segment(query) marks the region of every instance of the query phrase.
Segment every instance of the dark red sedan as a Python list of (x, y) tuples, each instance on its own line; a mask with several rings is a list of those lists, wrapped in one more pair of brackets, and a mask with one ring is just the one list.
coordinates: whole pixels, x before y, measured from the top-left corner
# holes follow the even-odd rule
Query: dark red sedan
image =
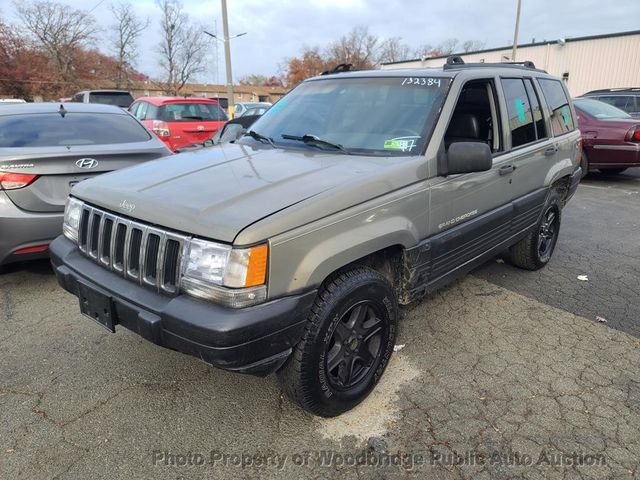
[(583, 153), (582, 162), (583, 176), (592, 170), (598, 170), (605, 173), (618, 174), (630, 167), (640, 166), (640, 119), (633, 118), (625, 112), (604, 102), (586, 98), (578, 98), (574, 100), (574, 104), (583, 141)]

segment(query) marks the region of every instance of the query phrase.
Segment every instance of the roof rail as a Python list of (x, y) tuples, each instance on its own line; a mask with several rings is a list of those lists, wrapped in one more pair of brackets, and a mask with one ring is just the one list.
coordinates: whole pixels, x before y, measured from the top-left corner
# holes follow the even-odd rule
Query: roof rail
[(513, 62), (505, 62), (487, 63), (483, 62), (477, 63), (465, 63), (462, 57), (458, 55), (452, 55), (447, 57), (446, 62), (442, 69), (446, 70), (464, 68), (489, 67), (497, 67), (495, 66), (514, 68), (523, 68), (530, 69), (546, 73), (546, 71), (536, 68), (535, 64), (531, 61)]
[(331, 74), (347, 72), (351, 70), (352, 66), (352, 64), (348, 63), (342, 63), (333, 68), (333, 69), (322, 72), (321, 75), (327, 75)]
[(605, 93), (626, 92), (633, 92), (640, 91), (640, 87), (621, 87), (617, 88), (599, 89), (587, 92), (586, 94), (599, 93)]

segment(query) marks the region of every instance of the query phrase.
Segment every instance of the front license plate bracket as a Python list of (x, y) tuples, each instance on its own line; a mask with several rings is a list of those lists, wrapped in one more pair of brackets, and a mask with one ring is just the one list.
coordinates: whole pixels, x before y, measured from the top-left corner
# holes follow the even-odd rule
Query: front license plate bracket
[(79, 300), (81, 313), (97, 322), (111, 332), (115, 334), (115, 326), (117, 323), (115, 316), (115, 312), (112, 299), (106, 292), (99, 291), (79, 281)]

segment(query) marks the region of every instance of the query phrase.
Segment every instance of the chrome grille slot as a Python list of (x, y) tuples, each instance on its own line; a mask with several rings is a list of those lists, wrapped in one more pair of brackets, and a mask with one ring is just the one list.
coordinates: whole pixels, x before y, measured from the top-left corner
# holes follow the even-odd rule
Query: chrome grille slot
[(102, 217), (99, 213), (94, 210), (90, 215), (89, 232), (88, 236), (87, 251), (90, 257), (97, 258), (99, 245), (99, 235)]
[(140, 279), (140, 261), (143, 256), (141, 251), (143, 243), (142, 244), (143, 231), (137, 227), (132, 227), (130, 236), (129, 236), (127, 260), (127, 275), (133, 278)]
[(80, 221), (78, 245), (82, 252), (97, 263), (129, 279), (163, 293), (178, 294), (182, 254), (189, 237), (130, 220), (92, 206), (84, 205)]
[(84, 251), (86, 248), (88, 234), (88, 230), (89, 216), (90, 212), (88, 208), (83, 208), (81, 218), (79, 229), (78, 242), (80, 249)]

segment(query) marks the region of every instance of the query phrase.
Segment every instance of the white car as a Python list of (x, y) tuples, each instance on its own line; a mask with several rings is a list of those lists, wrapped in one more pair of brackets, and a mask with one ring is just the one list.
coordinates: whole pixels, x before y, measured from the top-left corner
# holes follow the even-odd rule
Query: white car
[(27, 102), (23, 99), (16, 99), (13, 98), (9, 99), (0, 99), (0, 104), (4, 105), (9, 104), (20, 104), (25, 103)]
[(243, 116), (248, 110), (256, 108), (265, 108), (267, 109), (272, 106), (272, 103), (266, 102), (247, 102), (245, 103), (236, 103), (234, 106), (234, 117), (237, 118)]

